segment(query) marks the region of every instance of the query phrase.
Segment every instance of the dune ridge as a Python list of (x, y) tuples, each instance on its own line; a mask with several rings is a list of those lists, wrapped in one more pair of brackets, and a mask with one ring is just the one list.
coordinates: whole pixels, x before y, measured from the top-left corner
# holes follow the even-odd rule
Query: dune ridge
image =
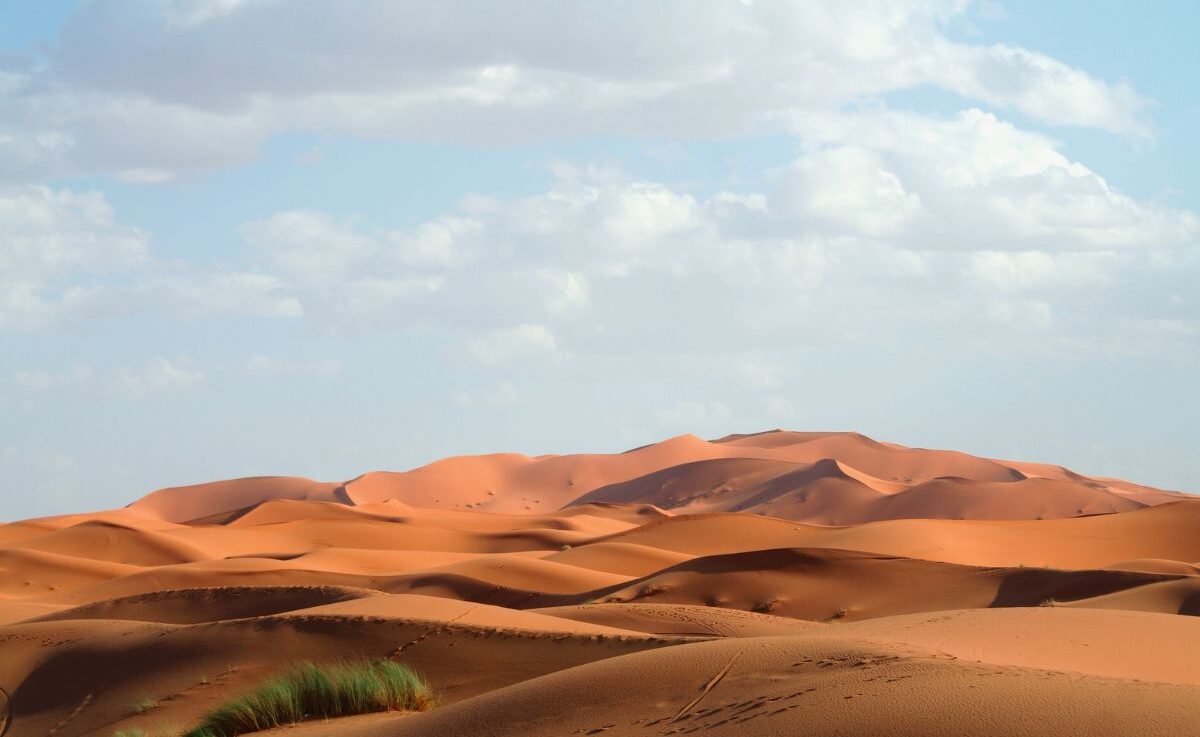
[(986, 459), (952, 451), (919, 449), (879, 442), (856, 433), (805, 433), (771, 431), (707, 441), (688, 434), (621, 453), (531, 457), (512, 453), (447, 458), (407, 472), (374, 471), (343, 482), (317, 482), (302, 478), (266, 477), (233, 480), (159, 490), (128, 506), (136, 513), (177, 523), (229, 521), (273, 500), (325, 501), (351, 505), (371, 505), (386, 502), (425, 508), (470, 509), (509, 514), (547, 513), (578, 503), (650, 504), (671, 511), (749, 511), (818, 524), (848, 524), (896, 518), (1010, 519), (1055, 518), (1126, 511), (1176, 500), (1180, 494), (1115, 480), (1089, 477), (1057, 466)]

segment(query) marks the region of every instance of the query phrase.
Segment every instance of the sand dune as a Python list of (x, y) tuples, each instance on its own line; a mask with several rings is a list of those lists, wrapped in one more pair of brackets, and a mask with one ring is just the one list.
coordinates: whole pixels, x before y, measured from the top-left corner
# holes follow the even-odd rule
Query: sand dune
[[(1116, 672), (1115, 676), (989, 660), (986, 647), (975, 653), (982, 656), (976, 663), (946, 653), (940, 644), (932, 648), (859, 639), (839, 629), (838, 633), (779, 637), (727, 638), (607, 659), (510, 686), (424, 714), (370, 723), (335, 733), (352, 737), (435, 734), (551, 735), (574, 734), (636, 735), (693, 733), (724, 735), (1033, 735), (1056, 734), (1121, 735), (1170, 735), (1195, 722), (1193, 701), (1200, 693), (1192, 678), (1172, 668), (1150, 669), (1150, 677), (1134, 681), (1118, 664), (1105, 662), (1095, 669)], [(1087, 644), (1059, 648), (1061, 658), (1087, 657)], [(1192, 620), (1191, 635), (1200, 634)]]
[(922, 611), (993, 607), (1038, 606), (1047, 603), (1083, 600), (1176, 579), (1169, 575), (1118, 571), (1066, 571), (1032, 568), (981, 568), (915, 560), (861, 552), (824, 549), (773, 549), (695, 558), (639, 579), (596, 592), (604, 602), (652, 601), (658, 603), (698, 604), (764, 612), (811, 621), (849, 621)]
[(919, 559), (984, 566), (1041, 566), (1067, 568), (1103, 568), (1127, 559), (1156, 558), (1184, 562), (1200, 561), (1200, 538), (1194, 534), (1200, 524), (1200, 500), (1187, 500), (1125, 513), (1080, 518), (1037, 521), (1016, 520), (1008, 521), (891, 520), (846, 527), (802, 525), (786, 520), (754, 516), (721, 514), (674, 517), (611, 536), (607, 540), (643, 545), (694, 555), (741, 552), (779, 547), (817, 547), (866, 551)]
[(916, 449), (876, 441), (856, 433), (800, 433), (776, 431), (707, 441), (688, 434), (618, 454), (528, 457), (516, 453), (448, 458), (408, 472), (372, 472), (341, 483), (320, 483), (306, 479), (273, 477), (244, 479), (159, 490), (130, 506), (131, 511), (169, 521), (228, 522), (274, 500), (328, 501), (360, 506), (389, 502), (421, 508), (468, 509), (508, 514), (545, 514), (570, 505), (592, 502), (643, 504), (686, 511), (751, 511), (820, 524), (849, 524), (882, 519), (911, 518), (1020, 519), (1065, 517), (1115, 512), (1172, 501), (1178, 495), (1125, 482), (1091, 478), (1048, 464), (1019, 463), (984, 459), (952, 451)]
[(161, 489), (130, 505), (130, 509), (139, 513), (174, 522), (202, 521), (218, 523), (229, 521), (241, 513), (269, 500), (280, 499), (323, 501), (346, 501), (340, 484), (318, 482), (307, 479), (284, 477), (259, 477), (215, 482), (191, 486)]
[(509, 454), (448, 459), (405, 473), (369, 473), (341, 484), (271, 476), (160, 490), (122, 509), (0, 524), (0, 686), (13, 695), (13, 735), (110, 736), (120, 730), (145, 729), (151, 737), (195, 722), (206, 710), (300, 658), (324, 661), (360, 656), (397, 658), (421, 670), (442, 704), (427, 715), (382, 714), (279, 731), (280, 737), (428, 734), (1013, 734), (1186, 734), (1198, 725), (1193, 704), (1200, 693), (1193, 649), (1200, 615), (1200, 500), (1127, 482), (1089, 477), (1049, 464), (1000, 461), (879, 442), (855, 434), (771, 432), (706, 441), (689, 435), (619, 454), (529, 457)]
[(191, 624), (257, 617), (299, 610), (369, 596), (375, 593), (367, 590), (330, 586), (227, 586), (190, 589), (172, 589), (104, 600), (96, 603), (59, 610), (51, 614), (27, 618), (31, 622), (70, 620), (108, 620), (145, 621), (172, 624)]
[[(6, 656), (0, 664), (0, 681), (12, 686), (16, 735), (44, 734), (66, 720), (56, 733), (109, 735), (120, 729), (192, 722), (222, 699), (300, 656), (319, 660), (398, 653), (435, 682), (444, 703), (583, 662), (667, 644), (670, 640), (606, 627), (471, 604), (409, 596), (388, 598), (378, 606), (358, 611), (352, 607), (322, 612), (318, 609), (224, 621), (184, 625), (112, 620), (63, 620), (10, 625), (0, 629), (0, 645)], [(135, 707), (144, 701), (155, 705), (138, 714)], [(463, 620), (470, 611), (480, 624)], [(487, 662), (487, 668), (464, 666)]]

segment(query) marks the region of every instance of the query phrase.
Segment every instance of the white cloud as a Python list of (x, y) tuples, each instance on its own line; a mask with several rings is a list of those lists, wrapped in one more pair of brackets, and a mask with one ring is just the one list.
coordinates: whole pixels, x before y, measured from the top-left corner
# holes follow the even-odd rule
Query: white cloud
[(146, 261), (147, 237), (143, 231), (116, 224), (112, 209), (100, 192), (79, 193), (36, 186), (0, 189), (0, 219), (5, 235), (0, 253), (0, 267), (6, 275), (36, 278), (86, 270), (100, 272), (133, 266)]
[(189, 358), (183, 357), (172, 360), (158, 355), (139, 367), (118, 367), (111, 372), (108, 378), (108, 385), (117, 394), (131, 398), (141, 398), (164, 393), (182, 392), (198, 388), (206, 384), (206, 375), (193, 365)]
[(549, 270), (541, 270), (538, 275), (551, 286), (546, 301), (546, 306), (549, 312), (559, 314), (572, 312), (586, 307), (589, 300), (590, 290), (588, 277), (582, 273), (574, 271), (564, 272), (557, 272)]
[[(869, 167), (848, 178), (859, 185), (837, 185), (841, 189), (858, 186), (882, 199), (886, 218), (888, 197), (903, 205), (902, 191), (920, 197), (921, 213), (905, 212), (906, 217), (884, 220), (893, 229), (875, 227), (876, 234), (889, 234), (901, 245), (917, 249), (996, 250), (1099, 250), (1179, 247), (1200, 238), (1200, 221), (1194, 213), (1136, 200), (1113, 189), (1105, 179), (1061, 153), (1054, 142), (1040, 134), (1021, 130), (989, 113), (972, 108), (947, 119), (895, 111), (800, 116), (793, 121), (795, 130), (810, 147), (868, 147), (891, 175), (890, 186), (880, 187), (880, 173)], [(864, 196), (841, 209), (836, 195), (821, 204), (836, 213), (857, 211), (870, 224), (878, 217)], [(823, 148), (801, 157), (799, 166), (826, 154)], [(801, 187), (817, 186), (802, 180)]]
[(1152, 134), (1145, 117), (1148, 101), (1123, 80), (1113, 84), (1106, 83), (1049, 56), (1023, 48), (1001, 45), (974, 47), (956, 45), (954, 56), (958, 64), (941, 64), (933, 74), (937, 83), (966, 96), (1013, 108), (1050, 123), (1094, 127), (1117, 133), (1146, 137)]
[[(874, 334), (933, 329), (966, 333), (1026, 323), (1039, 330), (1074, 334), (1101, 329), (1083, 318), (1097, 288), (1127, 293), (1134, 304), (1146, 304), (1134, 292), (1157, 280), (1167, 293), (1184, 294), (1200, 266), (1189, 250), (1200, 236), (1196, 215), (1123, 196), (1083, 165), (1068, 159), (1047, 138), (1018, 129), (986, 113), (971, 110), (946, 119), (905, 113), (841, 114), (794, 121), (812, 147), (767, 179), (767, 191), (719, 191), (704, 198), (658, 182), (633, 179), (613, 169), (556, 164), (558, 176), (545, 192), (514, 199), (466, 197), (459, 209), (403, 229), (380, 229), (341, 214), (292, 209), (242, 226), (249, 264), (207, 269), (158, 261), (146, 251), (144, 234), (115, 225), (102, 199), (92, 202), (97, 232), (115, 231), (136, 244), (110, 279), (84, 277), (27, 257), (22, 271), (37, 278), (6, 283), (8, 327), (22, 314), (21, 328), (51, 327), (71, 320), (153, 312), (195, 317), (228, 315), (303, 319), (324, 332), (443, 329), (463, 348), (454, 354), (487, 366), (575, 354), (635, 355), (662, 351), (708, 351), (722, 343), (738, 362), (787, 341), (834, 343)], [(1166, 304), (1153, 320), (1192, 319), (1193, 304)], [(63, 263), (85, 263), (77, 250), (63, 248)], [(765, 373), (751, 379), (769, 390), (771, 380)]]
[(119, 223), (105, 196), (97, 192), (78, 192), (34, 186), (0, 188), (0, 299), (0, 332), (40, 332), (59, 328), (81, 320), (111, 318), (140, 313), (165, 313), (192, 316), (228, 315), (270, 317), (297, 317), (303, 313), (299, 299), (278, 274), (205, 268), (156, 259), (150, 248), (150, 236), (145, 230)]
[(436, 296), (445, 286), (444, 272), (470, 258), (470, 242), (479, 227), (469, 219), (447, 216), (422, 223), (410, 230), (381, 230), (362, 233), (351, 219), (337, 219), (325, 212), (293, 209), (242, 225), (239, 232), (255, 253), (266, 255), (265, 272), (256, 278), (279, 280), (278, 296), (286, 298), (286, 303), (275, 302), (287, 316), (299, 314), (329, 329), (412, 327), (421, 321), (420, 304)]
[(847, 145), (821, 149), (804, 156), (793, 163), (782, 183), (780, 197), (783, 205), (817, 224), (827, 220), (836, 230), (884, 238), (897, 233), (921, 211), (921, 198), (907, 191), (899, 177), (888, 169), (882, 154), (863, 147)]
[[(635, 10), (623, 3), (580, 6), (529, 0), (520, 12), (495, 2), (451, 7), (423, 1), (362, 0), (354, 3), (188, 0), (166, 3), (99, 0), (79, 7), (42, 64), (0, 78), (0, 145), (0, 171), (53, 173), (105, 171), (132, 181), (157, 182), (181, 173), (245, 163), (268, 136), (290, 130), (342, 133), (373, 138), (501, 143), (556, 136), (635, 135), (682, 138), (725, 138), (772, 128), (796, 112), (834, 111), (849, 103), (927, 85), (948, 90), (997, 109), (1013, 109), (1051, 124), (1088, 126), (1135, 136), (1148, 136), (1147, 101), (1122, 81), (1107, 82), (1038, 52), (1018, 47), (973, 45), (953, 39), (950, 28), (966, 14), (962, 0), (880, 0), (852, 4), (671, 0)], [(270, 38), (271, 64), (261, 63), (261, 39)]]
[[(272, 254), (250, 303), (261, 315), (270, 306), (329, 330), (442, 328), (461, 340), (461, 356), (492, 366), (551, 354), (710, 350), (718, 334), (734, 353), (770, 350), (781, 340), (835, 342), (889, 330), (962, 330), (1027, 324), (1040, 330), (1084, 328), (1061, 320), (1058, 307), (1083, 304), (1090, 289), (1134, 289), (1145, 280), (1195, 272), (1200, 264), (1184, 255), (1200, 233), (1195, 214), (1125, 197), (1081, 164), (1068, 160), (1045, 137), (1021, 131), (985, 113), (970, 111), (946, 120), (896, 112), (870, 118), (851, 114), (805, 121), (815, 146), (769, 180), (769, 192), (717, 192), (704, 200), (655, 182), (630, 179), (616, 170), (556, 164), (558, 177), (546, 192), (511, 200), (479, 196), (465, 199), (460, 213), (447, 213), (407, 229), (375, 230), (326, 212), (284, 213), (245, 227), (254, 252)], [(743, 379), (771, 389), (770, 371), (742, 362)], [(1038, 199), (1072, 201), (1074, 207), (1042, 208)]]
[(342, 362), (336, 359), (323, 359), (315, 361), (293, 361), (256, 354), (248, 358), (244, 367), (248, 374), (259, 376), (299, 376), (332, 377), (338, 375), (342, 368)]
[(144, 231), (117, 223), (112, 210), (104, 196), (96, 192), (83, 193), (33, 186), (0, 188), (0, 274), (0, 331), (32, 331), (54, 326), (68, 315), (89, 305), (96, 294), (96, 283), (117, 274), (137, 270), (148, 261), (148, 236)]
[(459, 265), (467, 258), (464, 242), (469, 242), (481, 230), (478, 222), (465, 218), (445, 216), (421, 224), (410, 232), (394, 231), (385, 236), (398, 262), (406, 266), (416, 268), (447, 268)]
[(379, 247), (376, 239), (355, 232), (350, 223), (336, 221), (326, 213), (301, 210), (279, 212), (266, 220), (247, 223), (240, 228), (242, 239), (266, 255), (271, 266), (286, 275), (303, 282), (316, 282), (336, 281), (352, 268), (360, 266), (372, 256)]
[[(1014, 109), (1050, 123), (1090, 126), (1138, 137), (1147, 134), (1146, 102), (1122, 82), (1108, 83), (1027, 48), (973, 45), (952, 37), (965, 8), (958, 2), (848, 4), (664, 2), (631, 17), (604, 5), (570, 9), (546, 2), (536, 13), (513, 13), (485, 3), (469, 14), (417, 3), (338, 4), (216, 0), (141, 4), (99, 0), (82, 7), (42, 66), (0, 74), (0, 169), (19, 181), (37, 172), (100, 171), (143, 182), (248, 160), (265, 137), (286, 129), (398, 139), (506, 142), (547, 136), (661, 135), (673, 141), (786, 131), (795, 137), (797, 155), (749, 192), (703, 182), (684, 186), (627, 176), (615, 167), (554, 162), (552, 185), (527, 197), (467, 194), (456, 208), (403, 228), (370, 223), (351, 213), (289, 208), (243, 224), (244, 260), (212, 266), (155, 259), (144, 231), (119, 224), (103, 196), (21, 186), (0, 190), (0, 228), (20, 235), (0, 246), (0, 330), (40, 330), (131, 314), (300, 318), (322, 332), (434, 329), (448, 333), (460, 356), (488, 366), (558, 355), (638, 355), (660, 351), (709, 352), (725, 345), (745, 379), (769, 390), (778, 380), (737, 363), (787, 342), (834, 343), (918, 329), (968, 332), (1025, 322), (1046, 331), (1098, 331), (1081, 317), (1097, 289), (1122, 294), (1152, 321), (1193, 320), (1193, 304), (1146, 308), (1146, 283), (1187, 293), (1200, 265), (1183, 255), (1200, 239), (1200, 220), (1191, 212), (1125, 196), (1046, 135), (1021, 129), (983, 108)], [(980, 105), (946, 117), (890, 110), (879, 96), (924, 84), (958, 92)], [(233, 42), (259, 36), (269, 27), (276, 64), (262, 65), (254, 45)]]
[(971, 255), (967, 274), (986, 288), (1005, 292), (1039, 290), (1043, 291), (1067, 288), (1101, 288), (1111, 283), (1115, 276), (1113, 267), (1124, 259), (1111, 252), (1087, 253), (1051, 253), (1036, 251), (1012, 252), (985, 251)]

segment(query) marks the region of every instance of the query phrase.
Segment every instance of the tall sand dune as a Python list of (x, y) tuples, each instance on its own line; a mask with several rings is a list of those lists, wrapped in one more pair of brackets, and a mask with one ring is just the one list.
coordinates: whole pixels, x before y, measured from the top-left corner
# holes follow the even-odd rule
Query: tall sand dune
[(1178, 494), (1108, 479), (1091, 478), (1050, 464), (1018, 463), (980, 458), (952, 451), (917, 449), (876, 441), (856, 433), (802, 433), (774, 431), (707, 441), (688, 434), (618, 454), (547, 456), (504, 454), (448, 458), (408, 472), (372, 472), (341, 483), (322, 483), (300, 478), (269, 477), (233, 480), (157, 491), (129, 506), (133, 512), (173, 522), (228, 522), (274, 500), (328, 501), (359, 506), (390, 502), (413, 507), (484, 511), (509, 514), (546, 514), (577, 503), (646, 504), (669, 510), (754, 512), (820, 524), (849, 524), (882, 519), (915, 518), (984, 519), (1039, 519), (1110, 513), (1173, 501)]

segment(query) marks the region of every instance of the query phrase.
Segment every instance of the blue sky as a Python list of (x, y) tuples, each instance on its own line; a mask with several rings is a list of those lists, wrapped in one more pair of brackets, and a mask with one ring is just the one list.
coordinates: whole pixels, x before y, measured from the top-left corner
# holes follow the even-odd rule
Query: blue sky
[(838, 5), (770, 2), (523, 3), (239, 0), (0, 2), (0, 519), (119, 506), (159, 486), (276, 472), (340, 480), (371, 469), (404, 469), (453, 453), (616, 451), (684, 432), (711, 436), (776, 427), (856, 430), (897, 443), (1048, 462), (1171, 488), (1200, 490), (1194, 454), (1200, 417), (1200, 218), (1197, 75), (1196, 10), (1179, 4), (891, 1)]

